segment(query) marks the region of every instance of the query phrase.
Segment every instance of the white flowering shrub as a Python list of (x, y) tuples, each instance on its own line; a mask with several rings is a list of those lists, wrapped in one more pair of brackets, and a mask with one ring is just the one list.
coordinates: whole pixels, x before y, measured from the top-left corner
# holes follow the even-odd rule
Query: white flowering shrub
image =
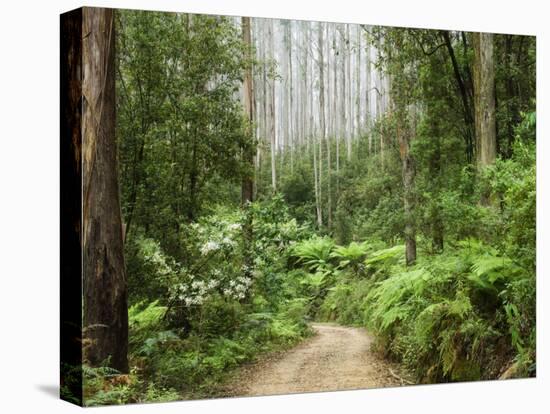
[(241, 301), (247, 298), (253, 285), (253, 279), (247, 276), (247, 266), (244, 262), (242, 216), (236, 213), (228, 214), (222, 212), (203, 218), (198, 222), (186, 226), (184, 232), (188, 243), (191, 247), (189, 264), (180, 274), (177, 281), (170, 286), (169, 295), (174, 308), (185, 309), (190, 313), (200, 307), (210, 300), (221, 299), (227, 301)]
[[(166, 254), (158, 242), (149, 238), (140, 237), (134, 242), (138, 261), (132, 261), (130, 268), (132, 279), (140, 282), (131, 290), (144, 292), (144, 296), (150, 296), (151, 288), (168, 308), (168, 317), (189, 329), (186, 320), (191, 320), (211, 300), (244, 303), (262, 303), (261, 310), (276, 308), (280, 302), (289, 296), (285, 286), (285, 277), (289, 247), (308, 236), (310, 232), (291, 218), (281, 197), (275, 197), (269, 201), (252, 203), (243, 211), (220, 210), (193, 223), (180, 225), (181, 241), (185, 254), (179, 260)], [(252, 239), (247, 244), (244, 238), (246, 222), (252, 224)], [(255, 301), (254, 296), (269, 298), (269, 302), (261, 299)]]
[[(137, 235), (127, 245), (128, 270), (131, 274), (130, 301), (131, 348), (132, 358), (155, 383), (167, 388), (185, 386), (192, 390), (207, 381), (213, 381), (229, 369), (261, 352), (292, 345), (309, 333), (306, 321), (309, 307), (307, 300), (296, 300), (298, 290), (289, 285), (292, 278), (288, 266), (289, 247), (310, 236), (311, 232), (291, 218), (282, 199), (277, 197), (269, 201), (252, 203), (243, 211), (218, 210), (194, 223), (180, 225), (177, 242), (181, 248), (166, 247), (152, 238)], [(159, 298), (152, 302), (146, 298)]]

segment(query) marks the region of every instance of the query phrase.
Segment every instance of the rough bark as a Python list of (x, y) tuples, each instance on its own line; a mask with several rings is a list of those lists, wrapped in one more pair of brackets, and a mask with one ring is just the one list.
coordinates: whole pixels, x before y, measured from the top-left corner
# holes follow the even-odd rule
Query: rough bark
[[(473, 37), (474, 51), (474, 95), (475, 117), (476, 149), (476, 156), (478, 171), (482, 170), (495, 162), (497, 152), (496, 129), (495, 77), (494, 70), (494, 56), (493, 35), (486, 33), (474, 33)], [(491, 202), (491, 196), (486, 190), (481, 196), (481, 205), (489, 205)]]
[(86, 338), (90, 341), (86, 348), (85, 357), (89, 363), (96, 366), (109, 359), (108, 365), (122, 372), (127, 372), (128, 326), (126, 277), (123, 250), (123, 241), (117, 170), (115, 131), (115, 70), (114, 66), (115, 42), (113, 10), (100, 8), (83, 8), (82, 58), (83, 62), (82, 109), (83, 217), (84, 329)]
[(493, 34), (485, 33), (474, 33), (474, 89), (475, 113), (477, 162), (480, 169), (492, 164), (496, 158), (496, 126), (495, 103), (495, 86), (494, 57)]
[(416, 233), (414, 221), (414, 210), (415, 204), (414, 187), (415, 173), (416, 175), (415, 161), (410, 152), (410, 141), (411, 139), (410, 132), (403, 121), (401, 116), (398, 117), (397, 134), (402, 164), (402, 174), (404, 190), (404, 205), (405, 227), (404, 232), (406, 248), (406, 262), (407, 266), (414, 264), (416, 260)]
[[(245, 71), (243, 83), (244, 97), (243, 101), (244, 105), (245, 116), (248, 124), (248, 134), (251, 140), (253, 137), (253, 123), (254, 119), (253, 106), (253, 88), (252, 67), (249, 65)], [(243, 175), (241, 193), (243, 205), (253, 200), (253, 191), (254, 153), (254, 149), (251, 144), (249, 147), (245, 147), (242, 152), (244, 163), (248, 164), (249, 168), (248, 172)], [(242, 17), (242, 23), (243, 41), (246, 46), (246, 56), (250, 64), (252, 50), (250, 17)]]

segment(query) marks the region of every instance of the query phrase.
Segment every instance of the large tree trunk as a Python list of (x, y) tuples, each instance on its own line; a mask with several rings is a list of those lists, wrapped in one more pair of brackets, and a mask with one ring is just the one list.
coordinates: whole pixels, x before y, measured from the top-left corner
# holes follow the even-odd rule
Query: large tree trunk
[(108, 365), (122, 372), (128, 372), (127, 350), (128, 346), (127, 288), (123, 250), (123, 241), (117, 170), (115, 131), (115, 70), (114, 66), (115, 42), (113, 9), (87, 8), (83, 9), (82, 55), (83, 59), (83, 109), (82, 120), (83, 142), (83, 242), (84, 320), (85, 337), (91, 341), (86, 347), (85, 357), (91, 365), (97, 366), (109, 358)]
[(495, 88), (494, 57), (493, 34), (485, 33), (474, 33), (474, 85), (475, 119), (477, 159), (478, 166), (480, 169), (492, 164), (496, 158), (496, 127), (495, 104)]
[[(246, 219), (243, 228), (244, 251), (250, 251), (253, 244), (253, 218), (249, 210), (249, 203), (253, 202), (254, 188), (254, 154), (255, 146), (251, 143), (243, 148), (242, 153), (244, 163), (248, 164), (248, 169), (242, 179), (241, 198), (243, 210), (249, 214), (245, 214)], [(246, 57), (249, 62), (244, 74), (243, 85), (243, 103), (247, 125), (247, 134), (250, 140), (254, 141), (254, 113), (253, 96), (254, 98), (252, 67), (252, 53), (251, 22), (250, 17), (242, 17), (242, 28), (243, 42), (246, 47)], [(252, 255), (246, 255), (244, 259), (246, 266), (244, 272), (246, 277), (251, 277), (253, 264)]]
[[(477, 163), (479, 171), (494, 163), (497, 154), (495, 100), (494, 48), (493, 43), (493, 35), (486, 33), (474, 33), (473, 37), (474, 41), (474, 95), (475, 117), (476, 145)], [(485, 205), (490, 204), (490, 194), (486, 192), (481, 195), (481, 203)]]

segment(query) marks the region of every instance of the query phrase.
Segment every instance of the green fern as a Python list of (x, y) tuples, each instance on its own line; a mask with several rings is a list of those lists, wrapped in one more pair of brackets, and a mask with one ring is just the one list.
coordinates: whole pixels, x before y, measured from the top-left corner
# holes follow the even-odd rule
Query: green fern
[(524, 272), (522, 268), (517, 265), (509, 258), (505, 256), (500, 256), (496, 250), (478, 241), (469, 240), (468, 244), (463, 244), (463, 249), (461, 253), (462, 258), (469, 266), (469, 271), (467, 275), (467, 279), (474, 284), (474, 287), (497, 293), (504, 289), (505, 285), (521, 276)]
[(334, 246), (334, 241), (327, 237), (314, 237), (314, 238), (302, 241), (293, 246), (292, 255), (298, 258), (298, 262), (303, 264), (311, 271), (324, 270), (331, 267), (330, 262), (331, 256), (331, 252)]
[(405, 245), (398, 245), (387, 249), (379, 250), (370, 254), (370, 255), (364, 262), (367, 268), (368, 269), (374, 272), (388, 269), (391, 265), (404, 264), (405, 258)]
[(359, 243), (355, 242), (351, 242), (348, 246), (338, 246), (331, 252), (330, 257), (338, 260), (339, 262), (338, 268), (344, 268), (350, 264), (357, 272), (357, 267), (362, 260), (364, 260), (371, 246), (367, 242)]

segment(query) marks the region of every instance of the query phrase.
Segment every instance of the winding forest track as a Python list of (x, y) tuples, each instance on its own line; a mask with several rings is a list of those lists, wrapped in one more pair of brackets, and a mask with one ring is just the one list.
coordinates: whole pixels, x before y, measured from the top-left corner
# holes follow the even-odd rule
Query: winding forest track
[(374, 388), (402, 385), (400, 381), (392, 375), (393, 366), (372, 351), (370, 347), (373, 339), (364, 329), (328, 324), (315, 323), (311, 326), (315, 330), (316, 335), (290, 350), (270, 360), (262, 360), (243, 369), (226, 389), (227, 395), (238, 396), (252, 396), (295, 393), (329, 391)]

